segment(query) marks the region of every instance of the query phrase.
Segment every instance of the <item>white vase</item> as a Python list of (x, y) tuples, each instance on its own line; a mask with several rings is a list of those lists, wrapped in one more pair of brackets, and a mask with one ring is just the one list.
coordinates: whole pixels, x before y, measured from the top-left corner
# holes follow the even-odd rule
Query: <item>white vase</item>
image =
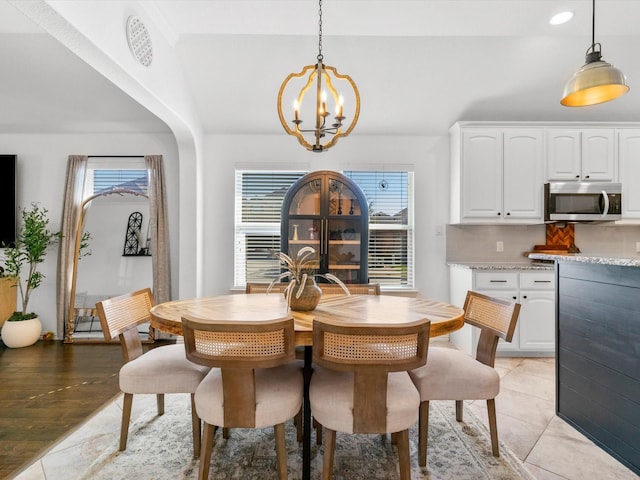
[(42, 329), (41, 323), (38, 317), (32, 319), (19, 321), (7, 321), (3, 324), (1, 333), (3, 342), (7, 347), (18, 348), (32, 345), (39, 339)]

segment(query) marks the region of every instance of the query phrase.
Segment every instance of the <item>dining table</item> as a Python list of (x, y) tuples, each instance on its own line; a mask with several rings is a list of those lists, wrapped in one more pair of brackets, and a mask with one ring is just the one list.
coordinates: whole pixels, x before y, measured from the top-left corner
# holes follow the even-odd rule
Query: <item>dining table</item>
[(151, 307), (151, 327), (171, 334), (182, 335), (182, 316), (191, 316), (203, 321), (207, 320), (250, 321), (256, 322), (278, 319), (288, 316), (294, 318), (296, 346), (304, 347), (304, 363), (303, 446), (302, 480), (310, 479), (311, 417), (308, 392), (312, 369), (313, 321), (317, 320), (367, 326), (407, 326), (427, 319), (431, 322), (430, 337), (445, 335), (464, 326), (464, 312), (462, 308), (438, 301), (423, 298), (387, 295), (331, 295), (323, 294), (318, 305), (312, 311), (289, 311), (284, 295), (280, 293), (258, 294), (239, 293), (164, 302)]

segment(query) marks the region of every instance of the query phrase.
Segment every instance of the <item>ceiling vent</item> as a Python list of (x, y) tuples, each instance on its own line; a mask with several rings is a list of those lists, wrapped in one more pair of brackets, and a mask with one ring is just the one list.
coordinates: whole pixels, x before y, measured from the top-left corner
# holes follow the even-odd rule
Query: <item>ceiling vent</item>
[(150, 35), (144, 23), (137, 16), (131, 16), (127, 19), (126, 28), (126, 34), (129, 48), (134, 58), (143, 66), (148, 67), (151, 65), (153, 58), (153, 50)]

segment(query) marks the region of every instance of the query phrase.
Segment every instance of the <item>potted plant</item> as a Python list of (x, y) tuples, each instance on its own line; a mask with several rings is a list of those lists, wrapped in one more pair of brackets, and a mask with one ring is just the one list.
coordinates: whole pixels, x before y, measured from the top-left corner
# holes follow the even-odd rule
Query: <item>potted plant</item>
[(14, 246), (6, 249), (5, 254), (5, 269), (8, 276), (15, 277), (21, 301), (21, 311), (16, 311), (7, 319), (2, 328), (2, 340), (8, 347), (19, 347), (31, 345), (39, 338), (41, 331), (41, 324), (37, 314), (28, 310), (29, 300), (34, 290), (40, 286), (44, 276), (38, 269), (40, 264), (44, 261), (48, 248), (61, 238), (61, 232), (51, 232), (49, 226), (48, 211), (35, 203), (31, 203), (31, 209), (22, 209), (22, 225), (18, 232)]
[(316, 252), (313, 247), (308, 246), (299, 250), (294, 258), (282, 252), (277, 252), (276, 256), (279, 260), (281, 265), (284, 270), (279, 276), (272, 281), (267, 289), (267, 294), (271, 290), (276, 283), (288, 279), (289, 283), (284, 292), (287, 302), (288, 308), (295, 311), (311, 311), (317, 306), (323, 291), (316, 285), (315, 277), (321, 277), (337, 284), (344, 290), (347, 295), (351, 295), (345, 284), (338, 278), (334, 275), (329, 273), (323, 274), (319, 274), (315, 273), (315, 266), (317, 263)]

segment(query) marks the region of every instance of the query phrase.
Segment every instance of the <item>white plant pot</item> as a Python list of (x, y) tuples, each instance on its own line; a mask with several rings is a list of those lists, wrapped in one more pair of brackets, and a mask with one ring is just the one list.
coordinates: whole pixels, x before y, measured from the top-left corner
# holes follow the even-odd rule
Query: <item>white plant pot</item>
[(42, 329), (41, 323), (38, 317), (32, 319), (20, 321), (7, 321), (3, 324), (1, 333), (3, 342), (7, 347), (18, 348), (32, 345), (39, 339)]

